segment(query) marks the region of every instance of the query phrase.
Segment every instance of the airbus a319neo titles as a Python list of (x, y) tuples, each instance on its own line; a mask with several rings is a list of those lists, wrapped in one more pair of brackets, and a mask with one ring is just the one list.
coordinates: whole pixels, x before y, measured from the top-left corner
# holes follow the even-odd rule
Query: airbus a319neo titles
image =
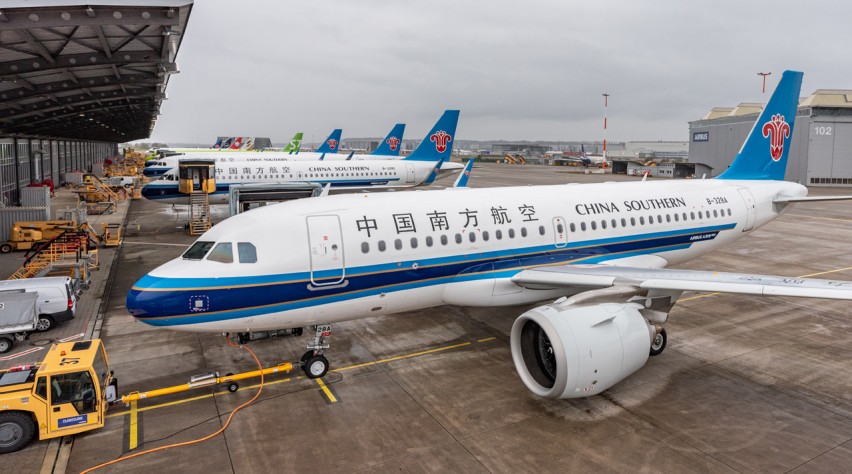
[(316, 331), (302, 362), (308, 377), (323, 377), (330, 365), (323, 354), (329, 346), (330, 325), (338, 321), (404, 312), (441, 305), (496, 306), (552, 301), (519, 315), (511, 330), (511, 355), (522, 381), (533, 393), (550, 398), (584, 397), (600, 393), (636, 371), (666, 347), (665, 325), (670, 310), (684, 291), (713, 291), (747, 294), (852, 299), (852, 282), (682, 270), (665, 268), (699, 257), (745, 236), (781, 215), (791, 203), (824, 198), (808, 198), (805, 186), (783, 181), (803, 73), (787, 71), (729, 169), (715, 179), (511, 187), (325, 196), (267, 206), (229, 218), (202, 235), (181, 257), (167, 262), (139, 280), (127, 295), (127, 308), (134, 317), (147, 324), (177, 330), (235, 333), (309, 326)]

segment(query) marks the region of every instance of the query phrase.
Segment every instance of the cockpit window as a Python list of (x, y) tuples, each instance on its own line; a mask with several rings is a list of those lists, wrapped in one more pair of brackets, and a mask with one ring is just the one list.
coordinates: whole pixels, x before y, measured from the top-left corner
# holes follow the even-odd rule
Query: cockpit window
[(251, 243), (245, 242), (240, 242), (236, 245), (238, 246), (239, 262), (242, 263), (257, 263), (257, 255), (255, 246)]
[(206, 260), (219, 262), (224, 263), (233, 263), (233, 257), (232, 244), (228, 242), (229, 243), (219, 243), (208, 256)]
[(194, 260), (200, 260), (204, 258), (204, 257), (214, 245), (214, 242), (198, 241), (190, 247), (182, 256), (183, 259)]

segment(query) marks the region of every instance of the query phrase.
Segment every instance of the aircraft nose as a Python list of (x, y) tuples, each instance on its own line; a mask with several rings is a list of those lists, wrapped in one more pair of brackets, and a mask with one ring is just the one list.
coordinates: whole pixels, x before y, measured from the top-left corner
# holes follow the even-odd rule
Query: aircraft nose
[(134, 318), (147, 324), (156, 325), (159, 317), (167, 316), (171, 315), (177, 311), (175, 296), (175, 292), (169, 291), (163, 288), (158, 288), (159, 279), (147, 275), (136, 282), (127, 294), (125, 303), (127, 310)]

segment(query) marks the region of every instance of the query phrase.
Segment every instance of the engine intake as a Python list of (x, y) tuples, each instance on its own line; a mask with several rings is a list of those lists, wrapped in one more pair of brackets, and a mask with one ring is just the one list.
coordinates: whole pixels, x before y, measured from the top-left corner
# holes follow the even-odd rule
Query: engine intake
[(511, 333), (511, 351), (516, 369), (525, 385), (535, 394), (549, 398), (578, 398), (597, 394), (609, 388), (644, 366), (649, 356), (651, 342), (657, 331), (638, 311), (644, 307), (635, 303), (608, 303), (577, 306), (569, 301), (541, 306), (525, 312), (515, 321)]

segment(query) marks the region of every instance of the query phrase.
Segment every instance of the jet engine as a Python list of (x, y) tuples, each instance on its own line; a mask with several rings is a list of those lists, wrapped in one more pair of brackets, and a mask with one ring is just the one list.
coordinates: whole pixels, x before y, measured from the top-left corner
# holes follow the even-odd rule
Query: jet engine
[(535, 308), (524, 313), (515, 321), (511, 333), (511, 351), (516, 369), (527, 388), (539, 396), (550, 398), (578, 398), (597, 394), (609, 388), (642, 367), (647, 361), (656, 330), (639, 311), (645, 306), (633, 302), (578, 304), (576, 299), (562, 298), (553, 303)]

